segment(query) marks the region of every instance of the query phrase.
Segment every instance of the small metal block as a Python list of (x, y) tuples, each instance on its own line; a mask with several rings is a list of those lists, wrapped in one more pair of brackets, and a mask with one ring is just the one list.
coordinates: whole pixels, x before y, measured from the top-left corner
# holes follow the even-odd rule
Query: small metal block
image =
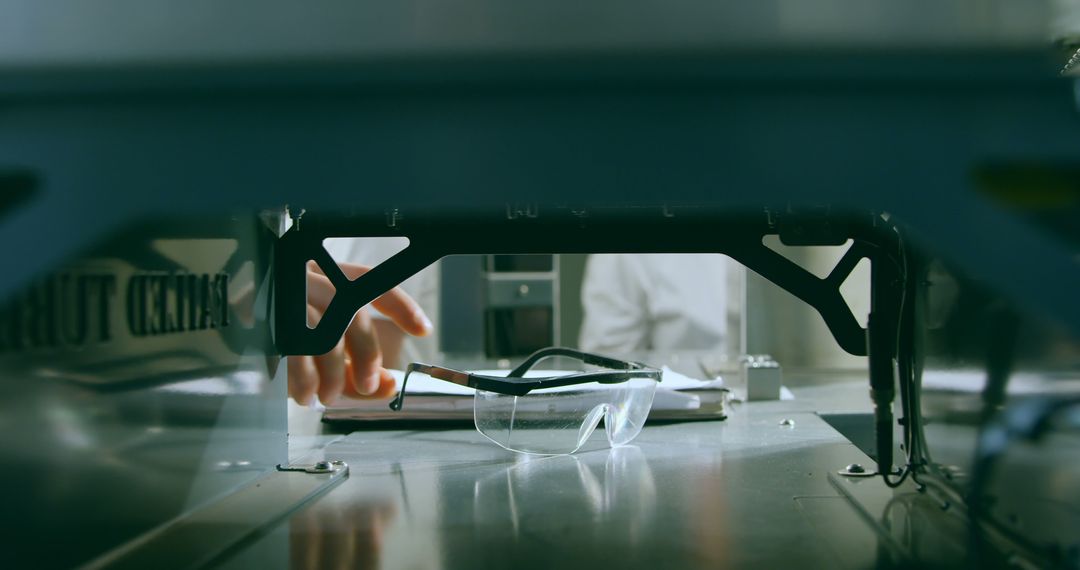
[(745, 387), (747, 401), (766, 400), (779, 400), (782, 381), (781, 366), (768, 355), (745, 355), (740, 360), (740, 370), (741, 382)]

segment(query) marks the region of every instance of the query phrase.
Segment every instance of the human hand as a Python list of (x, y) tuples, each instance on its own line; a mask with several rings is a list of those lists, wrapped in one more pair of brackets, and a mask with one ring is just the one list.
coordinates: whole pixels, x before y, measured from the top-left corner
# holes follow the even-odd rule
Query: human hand
[[(331, 351), (319, 356), (288, 356), (288, 393), (298, 404), (309, 405), (316, 394), (322, 402), (331, 402), (342, 394), (352, 397), (384, 398), (392, 395), (396, 389), (395, 379), (383, 366), (383, 356), (372, 318), (363, 307), (357, 313), (341, 339)], [(434, 326), (416, 302), (400, 288), (394, 288), (373, 301), (372, 305), (385, 315), (404, 332), (416, 336), (426, 336)], [(314, 262), (309, 262), (307, 274), (308, 286), (308, 318), (311, 323), (318, 322), (336, 292), (330, 281)], [(371, 267), (340, 262), (339, 267), (351, 281), (367, 272)]]

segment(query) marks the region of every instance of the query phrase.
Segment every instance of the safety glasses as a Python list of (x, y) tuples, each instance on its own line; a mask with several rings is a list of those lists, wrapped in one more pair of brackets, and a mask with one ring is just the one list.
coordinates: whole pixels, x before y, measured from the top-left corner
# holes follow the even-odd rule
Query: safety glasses
[[(474, 404), (474, 423), (479, 432), (500, 446), (516, 452), (553, 455), (573, 453), (582, 447), (602, 420), (609, 445), (618, 446), (632, 441), (642, 429), (652, 404), (657, 383), (661, 380), (661, 371), (640, 363), (624, 361), (565, 348), (554, 347), (537, 351), (505, 376), (475, 374), (421, 363), (408, 365), (400, 393), (390, 404), (391, 410), (400, 410), (404, 402), (405, 390), (410, 374), (421, 374), (475, 389)], [(552, 376), (527, 375), (531, 368), (544, 359), (557, 356), (576, 359), (587, 365), (607, 369)]]

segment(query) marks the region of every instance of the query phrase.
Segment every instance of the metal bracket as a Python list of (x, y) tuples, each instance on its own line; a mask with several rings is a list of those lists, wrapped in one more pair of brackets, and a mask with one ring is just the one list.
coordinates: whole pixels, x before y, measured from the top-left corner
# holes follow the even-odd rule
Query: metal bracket
[(309, 464), (288, 464), (290, 465), (281, 464), (277, 465), (277, 470), (284, 472), (302, 472), (314, 474), (320, 474), (335, 473), (341, 471), (347, 474), (349, 468), (348, 464), (343, 461), (337, 460), (331, 461), (324, 460)]

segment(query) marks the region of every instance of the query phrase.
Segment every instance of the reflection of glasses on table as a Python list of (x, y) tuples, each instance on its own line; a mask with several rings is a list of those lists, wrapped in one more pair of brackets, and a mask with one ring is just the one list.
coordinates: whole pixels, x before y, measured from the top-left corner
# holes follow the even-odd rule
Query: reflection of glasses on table
[[(401, 410), (409, 376), (416, 373), (476, 389), (474, 400), (474, 423), (479, 432), (501, 446), (513, 451), (540, 454), (571, 454), (582, 446), (603, 418), (608, 443), (613, 446), (624, 445), (639, 434), (651, 407), (657, 382), (661, 381), (661, 371), (636, 362), (629, 362), (563, 348), (548, 348), (537, 351), (505, 376), (474, 374), (421, 363), (412, 363), (407, 367), (400, 394), (389, 404), (392, 410)], [(555, 356), (575, 358), (585, 364), (609, 369), (551, 376), (525, 375), (540, 360)]]

